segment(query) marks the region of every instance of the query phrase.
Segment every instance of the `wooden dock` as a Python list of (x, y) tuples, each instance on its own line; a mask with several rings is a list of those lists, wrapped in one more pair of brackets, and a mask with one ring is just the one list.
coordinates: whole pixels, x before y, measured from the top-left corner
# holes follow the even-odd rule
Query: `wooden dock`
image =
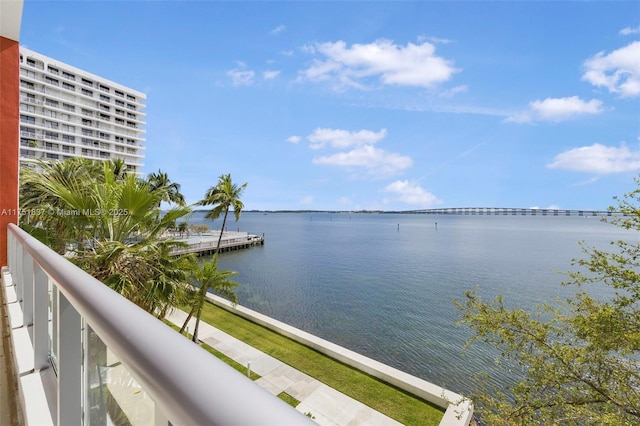
[[(177, 238), (177, 241), (181, 241), (188, 245), (175, 249), (170, 253), (173, 255), (178, 255), (195, 253), (199, 256), (202, 256), (215, 254), (219, 235), (218, 231), (213, 231), (208, 233), (199, 235), (191, 235), (186, 238)], [(245, 249), (259, 245), (264, 245), (264, 235), (261, 236), (249, 234), (246, 232), (233, 232), (225, 231), (222, 235), (220, 250), (221, 253), (224, 252)]]

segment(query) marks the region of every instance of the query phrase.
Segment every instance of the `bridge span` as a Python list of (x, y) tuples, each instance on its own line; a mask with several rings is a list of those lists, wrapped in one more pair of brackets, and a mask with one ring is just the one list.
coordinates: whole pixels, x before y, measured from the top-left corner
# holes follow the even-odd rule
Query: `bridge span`
[(412, 211), (407, 213), (427, 214), (450, 215), (509, 215), (514, 216), (518, 215), (527, 216), (610, 216), (620, 214), (607, 210), (581, 210), (559, 209), (518, 208), (479, 207), (463, 207), (459, 208), (449, 208), (429, 209)]

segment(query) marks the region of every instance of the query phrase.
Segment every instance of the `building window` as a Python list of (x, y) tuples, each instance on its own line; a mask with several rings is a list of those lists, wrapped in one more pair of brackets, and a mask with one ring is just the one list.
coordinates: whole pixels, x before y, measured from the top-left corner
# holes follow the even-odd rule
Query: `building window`
[(35, 117), (28, 116), (24, 115), (20, 115), (20, 118), (21, 122), (29, 124), (35, 124)]
[(75, 81), (75, 75), (67, 72), (65, 71), (63, 71), (62, 74), (62, 76), (70, 80)]
[(67, 111), (74, 112), (75, 110), (75, 106), (70, 104), (63, 103), (63, 109)]
[(89, 86), (93, 86), (93, 82), (92, 81), (85, 78), (82, 78), (82, 83)]
[(21, 103), (20, 106), (20, 110), (23, 111), (33, 113), (35, 113), (35, 106), (27, 104)]
[(115, 100), (116, 105), (124, 107), (125, 103), (124, 102), (119, 100)]
[(136, 98), (134, 96), (127, 94), (127, 99), (132, 101), (136, 101)]
[(127, 104), (127, 108), (132, 110), (136, 110), (136, 109), (135, 105), (129, 104)]
[(90, 90), (83, 88), (82, 90), (82, 94), (93, 97), (93, 92)]
[(59, 70), (56, 68), (49, 65), (47, 68), (49, 72), (50, 72), (56, 75), (59, 75)]
[(100, 100), (108, 102), (110, 102), (110, 97), (102, 94), (100, 94)]
[(54, 85), (59, 86), (59, 82), (58, 80), (48, 76), (45, 76), (45, 81), (50, 84)]
[(101, 84), (99, 85), (99, 89), (103, 91), (108, 92), (110, 91), (109, 87), (105, 86)]
[(62, 85), (62, 87), (68, 90), (75, 91), (75, 86), (72, 84), (65, 82), (63, 82)]
[(66, 142), (75, 142), (75, 137), (70, 135), (62, 135), (62, 140)]

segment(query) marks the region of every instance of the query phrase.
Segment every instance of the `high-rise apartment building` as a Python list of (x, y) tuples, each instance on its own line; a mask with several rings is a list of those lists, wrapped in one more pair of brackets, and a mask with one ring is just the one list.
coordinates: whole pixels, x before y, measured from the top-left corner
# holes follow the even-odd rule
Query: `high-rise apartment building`
[(20, 163), (24, 166), (37, 159), (62, 160), (72, 157), (81, 157), (99, 160), (122, 159), (129, 170), (138, 173), (143, 165), (144, 122), (145, 94), (66, 64), (20, 46)]

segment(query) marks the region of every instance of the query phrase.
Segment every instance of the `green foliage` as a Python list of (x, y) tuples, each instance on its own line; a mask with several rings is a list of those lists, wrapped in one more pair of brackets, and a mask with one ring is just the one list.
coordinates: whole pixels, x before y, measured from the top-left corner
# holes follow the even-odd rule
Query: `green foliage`
[(284, 392), (280, 392), (277, 396), (291, 406), (295, 408), (296, 406), (300, 404), (300, 401), (298, 400), (294, 397), (283, 391)]
[(180, 193), (180, 185), (171, 181), (166, 173), (159, 169), (158, 172), (151, 173), (147, 178), (147, 181), (151, 187), (151, 191), (160, 193), (160, 200), (169, 203), (173, 203), (184, 207), (186, 204), (183, 194)]
[[(239, 284), (229, 278), (237, 274), (237, 272), (226, 270), (219, 270), (217, 266), (217, 254), (208, 262), (204, 262), (193, 270), (193, 277), (199, 287), (194, 296), (193, 301), (193, 313), (196, 317), (196, 322), (192, 339), (196, 343), (203, 306), (206, 300), (206, 296), (210, 290), (232, 301), (234, 304), (237, 303), (237, 295), (233, 289)], [(189, 320), (188, 317), (185, 326)]]
[(188, 227), (188, 228), (190, 232), (194, 234), (198, 234), (205, 233), (210, 231), (209, 226), (204, 224), (194, 224)]
[(86, 271), (147, 311), (162, 315), (172, 306), (185, 300), (185, 286), (190, 262), (188, 258), (172, 256), (170, 250), (182, 244), (162, 236), (175, 225), (176, 220), (190, 213), (190, 208), (177, 206), (161, 214), (159, 205), (165, 192), (153, 189), (149, 183), (126, 171), (124, 163), (120, 161), (97, 162), (75, 158), (62, 162), (38, 163), (39, 171), (26, 169), (21, 177), (21, 209), (28, 213), (21, 218), (21, 225), (27, 230)]
[(248, 184), (245, 183), (239, 186), (233, 182), (230, 174), (220, 176), (217, 184), (209, 189), (205, 195), (205, 198), (197, 203), (199, 205), (213, 205), (213, 207), (207, 214), (205, 218), (214, 220), (223, 214), (223, 222), (217, 244), (217, 252), (219, 252), (222, 237), (222, 233), (225, 229), (227, 217), (230, 209), (234, 211), (235, 221), (239, 220), (244, 205), (240, 199), (242, 193)]
[(217, 256), (220, 251), (221, 242), (229, 210), (233, 210), (236, 221), (240, 218), (241, 212), (244, 206), (240, 198), (243, 191), (246, 187), (247, 183), (240, 186), (234, 184), (230, 174), (220, 176), (217, 185), (208, 190), (204, 199), (198, 202), (199, 205), (214, 205), (204, 218), (215, 219), (224, 213), (223, 221), (216, 247), (215, 255), (212, 261), (195, 269), (196, 279), (200, 286), (199, 290), (196, 294), (191, 310), (182, 327), (181, 332), (185, 329), (192, 316), (196, 315), (196, 323), (192, 340), (197, 343), (198, 330), (201, 317), (203, 303), (206, 299), (206, 294), (210, 289), (236, 303), (238, 298), (232, 288), (238, 284), (227, 279), (236, 272), (217, 270)]
[[(496, 389), (485, 380), (475, 395), (471, 396), (487, 424), (504, 425), (555, 424), (570, 425), (632, 425), (640, 422), (640, 244), (613, 240), (610, 252), (581, 244), (586, 257), (572, 261), (577, 270), (568, 273), (569, 280), (562, 284), (577, 286), (574, 297), (554, 304), (543, 304), (534, 314), (521, 309), (508, 309), (500, 295), (491, 302), (482, 301), (476, 290), (467, 292), (465, 301), (454, 301), (460, 312), (461, 322), (471, 327), (474, 332), (472, 340), (481, 340), (500, 349), (502, 358), (520, 366), (525, 378), (509, 390)], [(640, 188), (619, 199), (619, 209), (624, 215), (614, 215), (606, 221), (629, 230), (640, 231)], [(588, 286), (608, 286), (612, 295), (604, 300), (592, 298), (588, 291)]]

